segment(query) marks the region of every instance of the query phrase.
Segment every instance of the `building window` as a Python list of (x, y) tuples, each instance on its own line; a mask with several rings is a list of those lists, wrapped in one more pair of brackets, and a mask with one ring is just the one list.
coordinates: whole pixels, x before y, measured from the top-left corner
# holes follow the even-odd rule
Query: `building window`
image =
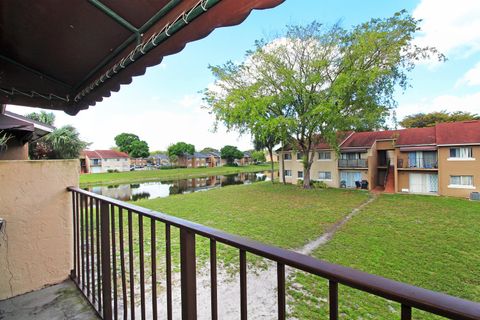
[(331, 180), (331, 172), (327, 171), (320, 171), (319, 174), (319, 179), (322, 180)]
[(450, 158), (466, 159), (473, 158), (473, 154), (472, 149), (471, 147), (457, 147), (453, 148), (450, 148)]
[(292, 158), (292, 157), (291, 153), (285, 153), (284, 156), (284, 160), (291, 160)]
[(464, 176), (457, 175), (453, 176), (450, 176), (450, 183), (449, 187), (474, 187), (473, 182), (473, 176), (469, 175), (470, 176)]
[(362, 153), (352, 152), (350, 153), (341, 153), (341, 159), (348, 160), (355, 160), (362, 159), (361, 154)]
[(299, 171), (298, 170), (297, 175), (299, 179), (303, 179), (304, 176), (303, 171)]
[(331, 152), (329, 151), (320, 151), (318, 154), (319, 160), (331, 160)]
[(297, 157), (297, 161), (299, 161), (303, 160), (303, 153), (301, 152), (297, 152), (296, 157)]
[(290, 170), (284, 170), (284, 173), (285, 177), (291, 177), (292, 175), (292, 171)]

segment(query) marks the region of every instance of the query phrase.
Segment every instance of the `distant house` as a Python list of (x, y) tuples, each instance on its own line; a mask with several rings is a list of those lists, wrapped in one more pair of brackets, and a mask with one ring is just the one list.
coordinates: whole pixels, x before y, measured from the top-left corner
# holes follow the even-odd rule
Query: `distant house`
[(207, 162), (207, 166), (210, 167), (218, 167), (224, 165), (224, 161), (223, 163), (222, 160), (220, 152), (214, 151), (212, 152), (208, 152), (207, 155), (208, 155)]
[(112, 150), (84, 150), (80, 157), (81, 173), (99, 173), (111, 171), (117, 171), (121, 172), (130, 170), (130, 159), (127, 153)]
[(130, 160), (131, 166), (139, 167), (143, 167), (147, 166), (148, 162), (148, 159), (146, 158), (131, 158)]
[(7, 111), (3, 107), (0, 111), (0, 136), (6, 134), (11, 137), (7, 142), (6, 147), (0, 149), (0, 160), (29, 160), (28, 149), (28, 143), (36, 140), (52, 132), (55, 128), (52, 126), (36, 121), (32, 120), (20, 115)]
[(155, 166), (170, 166), (170, 160), (167, 154), (156, 154), (149, 157), (149, 161)]
[(235, 163), (242, 166), (249, 165), (253, 163), (253, 158), (252, 160), (251, 152), (247, 151), (245, 151), (242, 158), (241, 159), (237, 159), (233, 162)]

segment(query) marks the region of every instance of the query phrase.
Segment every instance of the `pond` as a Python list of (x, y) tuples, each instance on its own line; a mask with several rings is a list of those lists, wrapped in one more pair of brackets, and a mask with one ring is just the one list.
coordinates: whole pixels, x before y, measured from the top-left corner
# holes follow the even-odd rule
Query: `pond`
[[(270, 181), (270, 171), (263, 171), (252, 173), (242, 173), (227, 175), (221, 175), (195, 178), (164, 181), (153, 181), (138, 183), (123, 184), (104, 186), (94, 186), (83, 189), (112, 198), (124, 201), (136, 201), (142, 199), (152, 199), (160, 197), (167, 197), (172, 195), (211, 190), (217, 188), (231, 185), (244, 184), (248, 184), (261, 181)], [(275, 171), (275, 177), (278, 177), (278, 173)]]

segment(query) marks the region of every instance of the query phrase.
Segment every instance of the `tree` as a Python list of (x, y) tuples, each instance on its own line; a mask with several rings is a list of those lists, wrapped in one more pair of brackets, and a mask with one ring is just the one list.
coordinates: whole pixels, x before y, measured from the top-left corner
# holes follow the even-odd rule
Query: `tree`
[(130, 146), (129, 156), (133, 158), (146, 158), (150, 156), (148, 144), (145, 141), (141, 140), (136, 140), (135, 142), (134, 140)]
[(480, 120), (480, 116), (479, 115), (461, 111), (452, 112), (450, 113), (444, 110), (438, 112), (424, 113), (419, 113), (407, 116), (400, 122), (400, 125), (405, 128), (410, 128), (429, 127), (434, 126), (438, 123), (449, 122), (463, 121), (472, 120)]
[(266, 159), (264, 151), (253, 151), (251, 154), (253, 160), (258, 163), (259, 162), (265, 162), (266, 160)]
[(254, 50), (248, 51), (246, 60), (239, 64), (228, 62), (224, 65), (209, 67), (216, 79), (215, 86), (205, 90), (205, 99), (211, 112), (215, 114), (217, 121), (221, 121), (230, 127), (253, 131), (266, 125), (272, 128), (274, 122), (278, 129), (275, 136), (285, 144), (290, 136), (296, 140), (295, 145), (303, 155), (304, 179), (304, 188), (310, 188), (310, 171), (313, 160), (313, 148), (322, 137), (337, 151), (336, 131), (343, 130), (381, 128), (389, 112), (395, 105), (393, 94), (396, 86), (407, 89), (407, 72), (413, 69), (417, 60), (435, 55), (441, 61), (444, 57), (431, 47), (420, 48), (411, 43), (418, 28), (418, 21), (403, 11), (388, 19), (374, 19), (347, 30), (337, 24), (328, 28), (314, 21), (311, 25), (287, 27), (287, 33), (268, 43), (262, 40), (256, 42)]
[(204, 153), (218, 152), (218, 150), (214, 148), (210, 147), (206, 147), (204, 148), (199, 152)]
[[(90, 144), (80, 139), (78, 131), (72, 125), (67, 125), (57, 129), (43, 137), (29, 144), (29, 157), (36, 160), (43, 159), (71, 159), (78, 158), (81, 151)], [(55, 114), (42, 111), (38, 113), (34, 112), (26, 115), (27, 118), (53, 126), (55, 119)]]
[(0, 152), (6, 150), (7, 148), (7, 144), (8, 142), (12, 137), (13, 136), (7, 133), (2, 130), (0, 130)]
[(147, 142), (140, 139), (137, 135), (130, 133), (121, 133), (114, 138), (116, 144), (120, 151), (128, 153), (130, 157), (135, 158), (143, 158), (149, 156), (149, 148)]
[(48, 125), (53, 126), (55, 121), (55, 114), (51, 112), (40, 111), (39, 113), (33, 112), (29, 114), (26, 115), (26, 117), (32, 120), (40, 122)]
[(179, 157), (189, 154), (189, 155), (193, 155), (195, 151), (195, 147), (194, 145), (183, 142), (177, 142), (177, 143), (170, 145), (167, 150), (168, 155), (171, 163), (173, 163), (177, 161)]
[(51, 133), (45, 136), (45, 142), (51, 145), (52, 148), (50, 152), (48, 157), (51, 159), (71, 159), (78, 158), (82, 150), (86, 148), (89, 144), (85, 142), (80, 139), (78, 131), (71, 125), (67, 125), (55, 130)]
[(221, 157), (221, 158), (225, 159), (229, 165), (233, 164), (234, 160), (243, 158), (244, 154), (244, 153), (240, 151), (237, 147), (229, 145), (227, 145), (220, 149)]
[[(280, 135), (278, 132), (278, 128), (273, 128), (270, 131), (268, 126), (264, 126), (255, 130), (255, 135), (253, 143), (255, 150), (260, 151), (266, 149), (269, 154), (271, 167), (270, 173), (271, 177), (271, 182), (274, 183), (274, 166), (273, 153), (273, 149), (277, 144), (281, 142)], [(285, 178), (282, 174), (284, 184), (285, 182)], [(264, 119), (266, 123), (269, 119)], [(283, 161), (282, 163), (282, 169), (283, 167)]]

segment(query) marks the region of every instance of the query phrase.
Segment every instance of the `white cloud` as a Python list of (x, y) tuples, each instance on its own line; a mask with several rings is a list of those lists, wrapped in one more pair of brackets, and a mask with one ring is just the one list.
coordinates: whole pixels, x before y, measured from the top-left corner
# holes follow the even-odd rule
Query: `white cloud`
[[(466, 57), (476, 52), (480, 51), (480, 24), (480, 0), (459, 0), (455, 1), (441, 0), (422, 0), (418, 6), (414, 9), (413, 16), (417, 19), (422, 19), (421, 28), (422, 30), (415, 40), (416, 44), (424, 46), (433, 46), (449, 57)], [(435, 63), (433, 60), (429, 63)]]
[(476, 86), (480, 85), (480, 62), (475, 65), (475, 66), (465, 73), (465, 74), (462, 78), (457, 81), (456, 85), (457, 87), (463, 85), (472, 86)]
[(400, 120), (408, 115), (422, 112), (423, 113), (445, 110), (449, 112), (458, 111), (462, 111), (480, 114), (480, 92), (461, 96), (449, 95), (442, 95), (437, 97), (432, 100), (428, 100), (420, 101), (417, 103), (402, 104), (396, 109), (397, 117)]

